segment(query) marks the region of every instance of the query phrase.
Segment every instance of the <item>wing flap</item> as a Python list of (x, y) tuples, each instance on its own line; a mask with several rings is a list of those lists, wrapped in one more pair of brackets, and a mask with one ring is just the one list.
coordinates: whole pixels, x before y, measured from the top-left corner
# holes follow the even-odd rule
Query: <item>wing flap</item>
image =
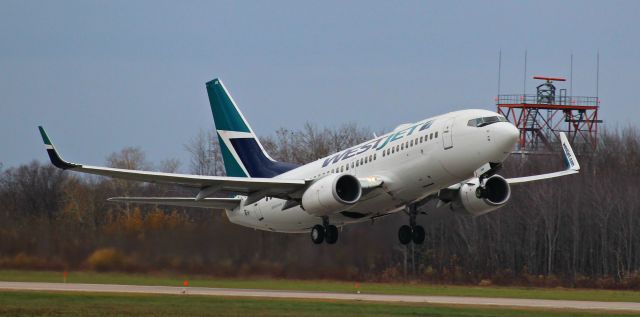
[(228, 177), (218, 176), (209, 176), (182, 174), (167, 173), (135, 170), (120, 169), (114, 168), (80, 165), (69, 168), (68, 170), (76, 171), (91, 174), (129, 180), (153, 183), (176, 184), (186, 186), (204, 188), (202, 187), (215, 186), (222, 190), (224, 190), (241, 193), (250, 193), (256, 191), (265, 189), (271, 194), (276, 194), (298, 189), (305, 185), (305, 180), (293, 180), (261, 178)]
[(109, 201), (127, 203), (150, 204), (175, 206), (188, 207), (207, 208), (228, 209), (232, 209), (240, 205), (241, 199), (237, 198), (207, 198), (197, 201), (193, 198), (185, 197), (115, 197), (107, 199)]

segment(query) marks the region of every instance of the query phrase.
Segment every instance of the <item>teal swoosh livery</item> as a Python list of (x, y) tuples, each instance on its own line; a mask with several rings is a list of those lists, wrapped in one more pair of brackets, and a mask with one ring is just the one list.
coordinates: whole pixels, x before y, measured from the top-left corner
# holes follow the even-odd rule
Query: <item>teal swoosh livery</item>
[(251, 132), (249, 127), (243, 118), (234, 102), (219, 79), (215, 79), (206, 83), (207, 90), (215, 125), (217, 130), (244, 132)]

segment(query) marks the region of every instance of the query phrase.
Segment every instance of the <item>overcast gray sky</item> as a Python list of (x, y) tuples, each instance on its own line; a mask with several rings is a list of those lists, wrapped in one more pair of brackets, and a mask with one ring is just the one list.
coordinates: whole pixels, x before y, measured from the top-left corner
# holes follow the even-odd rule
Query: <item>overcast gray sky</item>
[[(221, 1), (0, 1), (0, 160), (6, 168), (37, 159), (47, 161), (36, 127), (42, 123), (66, 158), (86, 164), (102, 164), (108, 154), (127, 146), (141, 146), (154, 163), (169, 158), (181, 159), (185, 172), (188, 156), (182, 147), (200, 130), (214, 126), (203, 83), (215, 77), (221, 77), (258, 135), (268, 135), (281, 126), (300, 128), (306, 120), (323, 127), (352, 121), (377, 131), (453, 110), (472, 107), (492, 109), (497, 87), (497, 55), (503, 49), (502, 93), (523, 91), (523, 53), (528, 50), (528, 75), (569, 76), (570, 53), (574, 52), (574, 95), (595, 95), (596, 51), (601, 50), (600, 80), (601, 116), (609, 127), (639, 124), (640, 108), (637, 101), (640, 72), (640, 1), (384, 1)], [(533, 91), (536, 83), (529, 79), (527, 89)]]

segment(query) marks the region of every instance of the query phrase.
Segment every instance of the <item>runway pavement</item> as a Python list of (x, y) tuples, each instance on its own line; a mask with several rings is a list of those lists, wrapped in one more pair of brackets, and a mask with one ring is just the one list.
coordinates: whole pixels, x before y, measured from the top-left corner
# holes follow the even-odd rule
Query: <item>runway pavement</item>
[(381, 302), (396, 302), (486, 306), (497, 306), (558, 309), (596, 310), (617, 311), (640, 311), (640, 303), (630, 302), (606, 302), (584, 301), (525, 299), (499, 298), (469, 297), (445, 296), (388, 295), (344, 293), (264, 290), (254, 289), (235, 289), (191, 287), (151, 286), (100, 284), (52, 283), (28, 282), (0, 282), (0, 290), (62, 291), (87, 292), (134, 293), (155, 294), (172, 294), (241, 297), (286, 298), (298, 299), (347, 300)]

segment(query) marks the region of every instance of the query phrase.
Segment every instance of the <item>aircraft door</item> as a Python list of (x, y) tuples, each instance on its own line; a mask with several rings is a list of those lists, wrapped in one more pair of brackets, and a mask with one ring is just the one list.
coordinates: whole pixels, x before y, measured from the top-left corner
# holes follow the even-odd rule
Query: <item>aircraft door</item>
[(443, 146), (445, 150), (449, 149), (453, 147), (452, 131), (453, 123), (455, 118), (452, 118), (448, 119), (444, 122), (442, 130), (442, 134)]

